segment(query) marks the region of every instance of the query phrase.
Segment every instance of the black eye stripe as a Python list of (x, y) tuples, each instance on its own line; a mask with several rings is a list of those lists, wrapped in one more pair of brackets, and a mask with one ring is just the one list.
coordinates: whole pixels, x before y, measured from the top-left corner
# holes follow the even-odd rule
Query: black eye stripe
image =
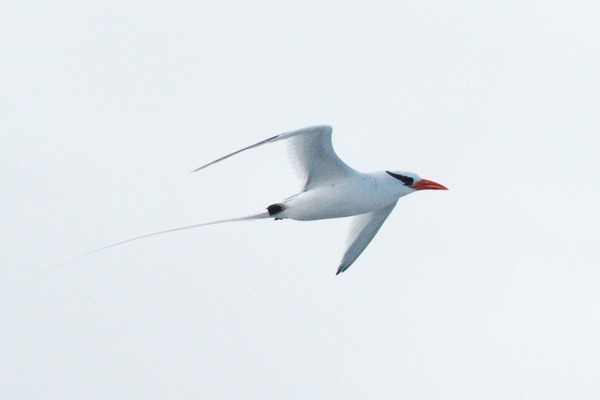
[(394, 173), (389, 171), (386, 171), (386, 173), (395, 178), (399, 180), (407, 186), (412, 186), (414, 182), (414, 179), (403, 175)]

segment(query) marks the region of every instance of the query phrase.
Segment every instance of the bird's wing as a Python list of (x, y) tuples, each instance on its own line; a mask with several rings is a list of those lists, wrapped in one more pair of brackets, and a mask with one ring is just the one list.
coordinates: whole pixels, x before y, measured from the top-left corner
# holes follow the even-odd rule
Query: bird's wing
[(295, 166), (300, 170), (305, 180), (305, 189), (309, 189), (316, 186), (336, 182), (356, 172), (342, 161), (336, 154), (332, 145), (332, 126), (322, 125), (324, 126), (316, 126), (288, 132), (277, 135), (229, 154), (196, 169), (192, 172), (198, 171), (225, 159), (242, 152), (265, 144), (287, 139), (292, 139), (290, 149), (295, 162)]
[(288, 133), (291, 135), (295, 134), (290, 143), (289, 149), (295, 166), (298, 170), (304, 180), (304, 188), (308, 189), (340, 181), (356, 172), (339, 158), (335, 152), (332, 145), (332, 128), (329, 126), (318, 126)]
[(336, 274), (343, 272), (351, 266), (365, 249), (374, 237), (384, 222), (396, 205), (397, 201), (385, 207), (356, 217), (355, 216), (351, 230), (348, 237), (348, 247), (339, 266)]

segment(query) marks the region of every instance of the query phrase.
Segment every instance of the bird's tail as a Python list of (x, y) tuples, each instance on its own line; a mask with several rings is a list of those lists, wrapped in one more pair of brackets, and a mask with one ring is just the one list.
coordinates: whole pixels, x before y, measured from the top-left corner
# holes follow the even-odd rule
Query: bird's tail
[(268, 211), (261, 213), (243, 217), (227, 219), (203, 223), (197, 224), (165, 230), (144, 235), (132, 238), (108, 245), (91, 251), (76, 257), (72, 258), (50, 268), (37, 275), (34, 279), (37, 279), (42, 276), (65, 265), (110, 248), (125, 244), (134, 241), (168, 233), (185, 230), (197, 228), (205, 226), (214, 225), (228, 222), (247, 221), (267, 218), (271, 217)]

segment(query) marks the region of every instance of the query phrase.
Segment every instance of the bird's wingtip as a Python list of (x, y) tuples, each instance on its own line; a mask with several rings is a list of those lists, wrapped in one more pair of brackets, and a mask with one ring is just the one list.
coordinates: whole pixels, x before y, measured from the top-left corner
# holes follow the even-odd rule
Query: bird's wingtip
[(191, 171), (190, 174), (196, 173), (197, 172), (203, 169), (207, 166), (209, 165), (205, 165), (200, 167), (199, 167)]

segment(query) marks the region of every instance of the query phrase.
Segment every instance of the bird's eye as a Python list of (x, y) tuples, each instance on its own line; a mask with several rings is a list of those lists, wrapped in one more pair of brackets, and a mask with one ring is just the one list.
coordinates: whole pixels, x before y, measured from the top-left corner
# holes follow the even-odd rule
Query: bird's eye
[(412, 186), (414, 182), (414, 179), (410, 177), (399, 174), (398, 174), (388, 171), (385, 172), (389, 174), (389, 175), (401, 181), (404, 185), (408, 186)]

